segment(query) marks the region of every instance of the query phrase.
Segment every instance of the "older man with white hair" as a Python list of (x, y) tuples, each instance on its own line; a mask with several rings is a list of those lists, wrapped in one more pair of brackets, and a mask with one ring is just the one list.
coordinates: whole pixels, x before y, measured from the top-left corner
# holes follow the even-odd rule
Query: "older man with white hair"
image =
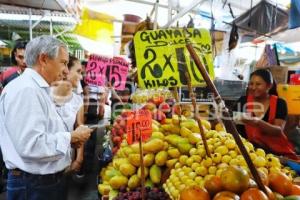
[(57, 112), (50, 94), (50, 85), (57, 81), (61, 80), (64, 75), (68, 73), (67, 62), (68, 64), (68, 50), (65, 44), (56, 39), (51, 36), (41, 36), (34, 39), (27, 44), (25, 55), (25, 60), (28, 67), (24, 73), (5, 87), (0, 98), (0, 139), (1, 148), (6, 166), (9, 170), (8, 174), (7, 189), (7, 200), (21, 200), (25, 199), (36, 200), (52, 200), (63, 199), (62, 194), (62, 183), (63, 171), (71, 164), (71, 146), (81, 146), (90, 136), (92, 130), (84, 126), (80, 126), (72, 132), (68, 132), (66, 125)]

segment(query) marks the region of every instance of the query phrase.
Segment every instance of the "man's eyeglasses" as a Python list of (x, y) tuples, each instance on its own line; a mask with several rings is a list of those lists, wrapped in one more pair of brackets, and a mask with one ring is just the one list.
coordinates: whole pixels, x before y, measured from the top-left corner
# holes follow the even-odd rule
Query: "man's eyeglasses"
[(16, 57), (21, 60), (25, 59), (24, 58), (24, 56), (22, 55), (17, 55)]

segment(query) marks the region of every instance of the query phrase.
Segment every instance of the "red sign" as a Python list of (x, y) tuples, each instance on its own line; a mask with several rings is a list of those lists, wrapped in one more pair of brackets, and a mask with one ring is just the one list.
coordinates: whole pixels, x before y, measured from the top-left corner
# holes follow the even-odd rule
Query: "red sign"
[(143, 109), (133, 112), (131, 116), (128, 116), (127, 121), (127, 126), (126, 130), (127, 134), (127, 143), (130, 144), (134, 143), (139, 141), (140, 136), (142, 137), (142, 141), (146, 141), (147, 140), (151, 137), (152, 129), (152, 116), (150, 111), (148, 110), (141, 110)]
[(124, 90), (125, 88), (126, 79), (128, 71), (128, 64), (126, 60), (120, 57), (109, 58), (102, 56), (95, 55), (91, 55), (87, 64), (85, 82), (88, 84), (100, 86), (105, 86), (108, 82), (117, 90)]

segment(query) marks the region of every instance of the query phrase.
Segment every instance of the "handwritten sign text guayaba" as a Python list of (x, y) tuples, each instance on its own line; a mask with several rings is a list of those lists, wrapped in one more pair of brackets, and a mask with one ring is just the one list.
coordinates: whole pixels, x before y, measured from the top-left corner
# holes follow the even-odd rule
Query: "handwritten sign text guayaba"
[(126, 60), (120, 57), (109, 58), (102, 56), (95, 55), (91, 55), (87, 64), (85, 82), (88, 84), (101, 86), (105, 86), (108, 82), (117, 90), (123, 90), (125, 87), (126, 79), (128, 71), (128, 64)]
[(139, 86), (143, 88), (171, 87), (178, 86), (187, 85), (186, 71), (190, 74), (192, 86), (200, 85), (204, 85), (204, 81), (201, 74), (186, 48), (187, 41), (191, 42), (196, 52), (212, 79), (214, 78), (213, 61), (212, 54), (211, 39), (209, 31), (204, 29), (168, 29), (164, 30), (160, 30), (142, 31), (135, 34), (134, 40), (139, 82)]

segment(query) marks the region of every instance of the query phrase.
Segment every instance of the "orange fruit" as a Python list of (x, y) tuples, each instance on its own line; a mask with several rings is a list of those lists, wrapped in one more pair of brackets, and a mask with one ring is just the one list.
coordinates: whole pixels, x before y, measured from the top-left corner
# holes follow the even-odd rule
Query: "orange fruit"
[(213, 200), (240, 200), (240, 198), (237, 194), (227, 191), (223, 191), (218, 193), (214, 196)]
[(273, 173), (269, 174), (269, 185), (272, 190), (279, 193), (284, 196), (289, 195), (291, 192), (292, 184), (293, 186), (292, 182), (288, 176), (282, 172), (275, 172), (277, 173)]
[(249, 175), (246, 170), (236, 166), (231, 166), (229, 167), (221, 173), (221, 181), (223, 186), (225, 190), (230, 191), (236, 193), (241, 193), (249, 187), (249, 179), (250, 179)]
[(300, 186), (298, 185), (293, 184), (291, 188), (290, 194), (288, 195), (300, 195)]
[(203, 189), (198, 186), (194, 186), (187, 188), (181, 191), (180, 194), (180, 200), (200, 200), (198, 199), (205, 200), (210, 200), (210, 197), (208, 193), (205, 189)]
[(241, 198), (241, 200), (268, 200), (268, 196), (265, 193), (260, 190), (256, 188), (251, 188), (242, 193)]
[(213, 176), (211, 177), (207, 180), (206, 180), (204, 184), (204, 188), (208, 191), (209, 194), (213, 196), (215, 194), (221, 191), (222, 191), (223, 187), (222, 185), (221, 178), (217, 176)]

